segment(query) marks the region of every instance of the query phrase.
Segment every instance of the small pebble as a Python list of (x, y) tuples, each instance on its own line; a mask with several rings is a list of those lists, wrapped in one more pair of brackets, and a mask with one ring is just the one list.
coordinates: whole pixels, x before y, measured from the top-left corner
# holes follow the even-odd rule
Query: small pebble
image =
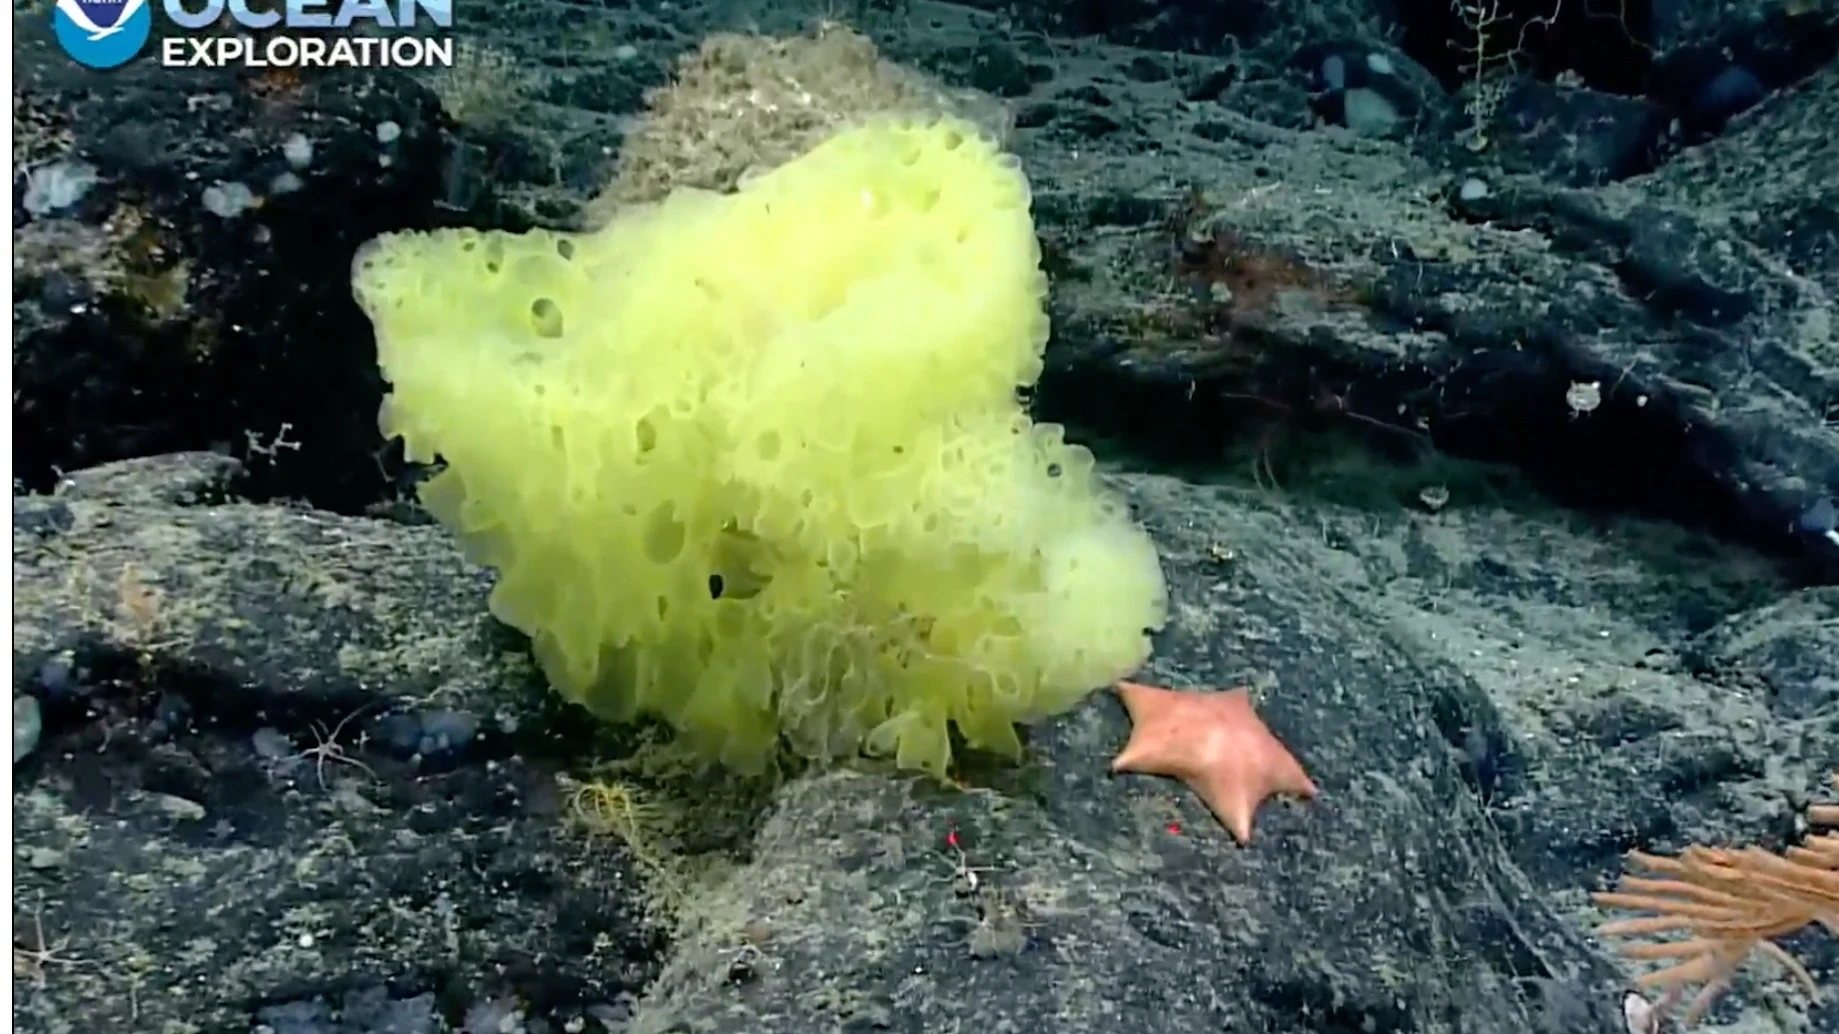
[(168, 735), (186, 732), (192, 725), (192, 708), (188, 700), (181, 696), (171, 693), (163, 693), (160, 697), (155, 709), (156, 733)]
[(36, 698), (28, 695), (15, 698), (13, 705), (13, 753), (15, 765), (29, 756), (38, 746), (42, 732), (42, 722), (39, 704)]
[(1801, 530), (1814, 534), (1826, 534), (1839, 528), (1839, 506), (1836, 506), (1832, 497), (1823, 495), (1817, 498), (1802, 511), (1798, 522)]
[(74, 676), (74, 666), (70, 658), (63, 656), (57, 656), (46, 659), (40, 666), (37, 673), (39, 686), (53, 699), (68, 697), (75, 695), (80, 691)]
[(49, 163), (28, 171), (26, 189), (20, 204), (28, 214), (38, 217), (56, 213), (74, 206), (100, 181), (100, 175), (96, 167), (86, 162), (75, 160), (62, 160)]
[(206, 810), (201, 804), (183, 797), (167, 794), (153, 794), (153, 801), (158, 809), (173, 818), (182, 821), (197, 821), (205, 818)]
[(462, 751), (470, 744), (477, 734), (479, 726), (478, 720), (470, 714), (444, 710), (431, 712), (422, 716), (419, 752), (425, 757), (432, 758)]
[(224, 219), (234, 218), (257, 203), (252, 190), (246, 185), (239, 182), (219, 182), (203, 190), (202, 202), (207, 211)]
[(410, 760), (419, 752), (423, 735), (422, 722), (412, 713), (395, 713), (384, 716), (376, 721), (371, 730), (373, 743), (392, 756), (402, 760)]
[(264, 727), (255, 731), (252, 737), (252, 747), (257, 755), (268, 760), (279, 760), (293, 755), (297, 752), (291, 740), (277, 729), (270, 727)]
[(1346, 88), (1347, 82), (1347, 69), (1345, 59), (1338, 54), (1330, 54), (1323, 61), (1320, 67), (1319, 72), (1323, 85), (1332, 91), (1340, 91)]
[(313, 157), (313, 144), (304, 134), (294, 133), (283, 142), (282, 153), (289, 165), (296, 169), (305, 169), (311, 164)]

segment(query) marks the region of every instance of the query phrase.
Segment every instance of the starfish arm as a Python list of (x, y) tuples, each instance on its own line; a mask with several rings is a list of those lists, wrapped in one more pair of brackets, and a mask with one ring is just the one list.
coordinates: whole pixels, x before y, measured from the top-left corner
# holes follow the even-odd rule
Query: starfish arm
[(1190, 782), (1197, 795), (1208, 808), (1241, 846), (1248, 845), (1252, 837), (1255, 815), (1263, 799), (1257, 789), (1248, 782), (1219, 775)]
[(1273, 752), (1264, 753), (1260, 761), (1247, 760), (1243, 765), (1213, 767), (1194, 779), (1185, 780), (1241, 845), (1251, 841), (1255, 814), (1264, 801), (1281, 792), (1309, 800), (1316, 795), (1316, 788), (1294, 757), (1279, 744)]

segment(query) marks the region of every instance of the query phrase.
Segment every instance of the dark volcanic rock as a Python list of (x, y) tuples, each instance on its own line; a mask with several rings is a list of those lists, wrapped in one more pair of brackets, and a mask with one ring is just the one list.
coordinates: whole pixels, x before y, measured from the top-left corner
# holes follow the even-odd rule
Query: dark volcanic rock
[[(15, 689), (44, 701), (43, 741), (14, 775), (15, 946), (52, 949), (54, 957), (15, 975), (18, 1030), (247, 1030), (438, 1031), (469, 1002), (504, 997), (559, 1021), (607, 1009), (639, 992), (656, 973), (664, 940), (628, 856), (615, 845), (588, 841), (570, 828), (556, 775), (567, 740), (532, 702), (530, 669), (483, 619), (483, 587), (436, 532), (317, 512), (222, 501), (234, 465), (210, 455), (132, 462), (71, 477), (56, 500), (18, 499), (20, 514), (54, 507), (67, 516), (54, 527), (15, 524)], [(486, 727), (468, 763), (427, 766), (377, 750), (372, 733), (392, 714), (417, 714), (437, 704)], [(286, 1022), (341, 1014), (345, 1026), (289, 1027)]]
[[(1039, 412), (1132, 448), (1210, 464), (1302, 428), (1353, 431), (1390, 456), (1451, 455), (1516, 466), (1574, 505), (1662, 515), (1795, 555), (1813, 578), (1839, 571), (1839, 544), (1795, 522), (1816, 499), (1839, 492), (1839, 368), (1835, 368), (1831, 175), (1839, 72), (1814, 65), (1803, 85), (1750, 112), (1724, 139), (1667, 159), (1655, 173), (1598, 187), (1567, 188), (1502, 166), (1584, 183), (1625, 174), (1653, 118), (1638, 102), (1526, 103), (1525, 98), (1571, 96), (1540, 86), (1510, 94), (1502, 109), (1511, 133), (1478, 157), (1451, 145), (1461, 106), (1407, 56), (1371, 42), (1352, 11), (1332, 36), (1293, 13), (1267, 12), (1258, 27), (1230, 30), (1239, 48), (1228, 59), (1040, 34), (976, 9), (922, 5), (871, 20), (889, 49), (961, 84), (980, 83), (1011, 100), (1054, 281), (1055, 336)], [(544, 71), (542, 81), (507, 83), (498, 122), (547, 126), (559, 139), (490, 148), (457, 136), (426, 89), (401, 77), (354, 73), (300, 81), (130, 67), (98, 91), (23, 21), (18, 112), (33, 177), (58, 160), (87, 163), (99, 180), (72, 210), (27, 219), (16, 238), (19, 464), (27, 485), (44, 488), (58, 468), (173, 448), (223, 448), (249, 460), (257, 486), (349, 512), (389, 494), (396, 474), (377, 435), (367, 327), (349, 300), (344, 267), (353, 245), (377, 232), (452, 220), (496, 227), (520, 220), (490, 199), (619, 143), (618, 124), (672, 55), (728, 14), (692, 4), (651, 21), (626, 11), (599, 22), (568, 7), (568, 31), (605, 45), (553, 68), (543, 63), (557, 31), (512, 8), (492, 12), (488, 50)], [(1394, 144), (1321, 128), (1329, 56), (1344, 68), (1343, 86), (1387, 98), (1410, 131)], [(1199, 14), (1100, 3), (1074, 13), (1117, 27)], [(262, 204), (228, 219), (206, 211), (203, 195), (219, 183), (246, 186)], [(296, 133), (312, 145), (312, 164), (295, 172), (285, 154)], [(375, 132), (387, 120), (402, 134), (385, 146)]]
[[(1816, 669), (1818, 650), (1781, 608), (1755, 607), (1780, 589), (1754, 559), (1651, 527), (1580, 529), (1546, 509), (1363, 512), (1139, 475), (1119, 479), (1162, 548), (1175, 604), (1147, 676), (1178, 685), (1253, 684), (1265, 718), (1305, 762), (1323, 792), (1315, 803), (1268, 803), (1250, 848), (1238, 848), (1178, 783), (1103, 774), (1128, 725), (1107, 693), (1036, 729), (1021, 766), (970, 760), (962, 790), (863, 766), (796, 776), (738, 811), (717, 784), (676, 776), (684, 807), (670, 862), (573, 833), (558, 775), (618, 755), (572, 710), (543, 704), (523, 654), (484, 617), (483, 582), (439, 530), (226, 499), (231, 468), (216, 456), (177, 456), (78, 473), (53, 497), (16, 498), (16, 688), (44, 704), (44, 741), (17, 774), (15, 929), (43, 931), (55, 958), (16, 983), (21, 1030), (105, 1029), (183, 1021), (201, 1030), (345, 1029), (487, 1029), (514, 1014), (564, 1030), (584, 1020), (637, 1031), (998, 1030), (1209, 1032), (1319, 1029), (1524, 1034), (1618, 1030), (1618, 971), (1587, 938), (1584, 893), (1629, 845), (1760, 836), (1756, 812), (1785, 821), (1839, 744), (1830, 694), (1774, 705), (1744, 671), (1785, 685)], [(465, 726), (466, 750), (422, 757), (408, 740)], [(679, 920), (673, 939), (644, 917), (661, 900)], [(1745, 981), (1722, 1007), (1742, 1009), (1757, 992)]]
[[(438, 106), (426, 90), (398, 73), (350, 70), (301, 74), (162, 68), (147, 59), (100, 74), (77, 65), (59, 51), (40, 18), (15, 18), (14, 363), (15, 469), (28, 487), (48, 488), (55, 473), (118, 458), (187, 449), (281, 447), (251, 468), (266, 483), (343, 508), (362, 506), (385, 491), (373, 414), (381, 393), (366, 321), (350, 298), (347, 273), (355, 246), (384, 230), (426, 226), (467, 214), (444, 210), (448, 149)], [(29, 186), (74, 177), (94, 183), (69, 205), (50, 207)]]
[(1100, 111), (1132, 132), (1095, 133), (1062, 116), (1018, 141), (1039, 186), (1037, 213), (1055, 289), (1055, 334), (1037, 410), (1096, 434), (1191, 463), (1211, 463), (1251, 439), (1268, 446), (1272, 430), (1331, 429), (1360, 436), (1383, 453), (1412, 460), (1436, 454), (1514, 465), (1572, 505), (1659, 515), (1795, 555), (1809, 578), (1839, 575), (1839, 540), (1802, 529), (1799, 514), (1839, 489), (1839, 246), (1833, 241), (1839, 66), (1752, 114), (1741, 129), (1640, 178), (1595, 189), (1572, 189), (1479, 168), (1460, 173), (1399, 148), (1316, 131), (1288, 131), (1223, 109), (1179, 103), (1173, 89), (1141, 83), (1111, 89)]

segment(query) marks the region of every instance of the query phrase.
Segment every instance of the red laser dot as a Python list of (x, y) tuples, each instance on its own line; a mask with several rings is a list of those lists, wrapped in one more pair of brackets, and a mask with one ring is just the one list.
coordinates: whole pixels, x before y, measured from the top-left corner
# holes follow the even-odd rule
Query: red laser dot
[(1172, 835), (1179, 835), (1183, 832), (1181, 826), (1177, 823), (1170, 822), (1166, 827), (1166, 831)]

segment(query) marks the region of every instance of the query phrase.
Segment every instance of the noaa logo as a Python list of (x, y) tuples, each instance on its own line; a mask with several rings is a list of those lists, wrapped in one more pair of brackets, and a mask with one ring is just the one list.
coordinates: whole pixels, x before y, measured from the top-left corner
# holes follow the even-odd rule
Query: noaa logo
[(78, 63), (97, 69), (114, 68), (132, 59), (143, 49), (150, 35), (152, 13), (147, 0), (57, 0), (52, 19), (55, 36), (63, 50)]

